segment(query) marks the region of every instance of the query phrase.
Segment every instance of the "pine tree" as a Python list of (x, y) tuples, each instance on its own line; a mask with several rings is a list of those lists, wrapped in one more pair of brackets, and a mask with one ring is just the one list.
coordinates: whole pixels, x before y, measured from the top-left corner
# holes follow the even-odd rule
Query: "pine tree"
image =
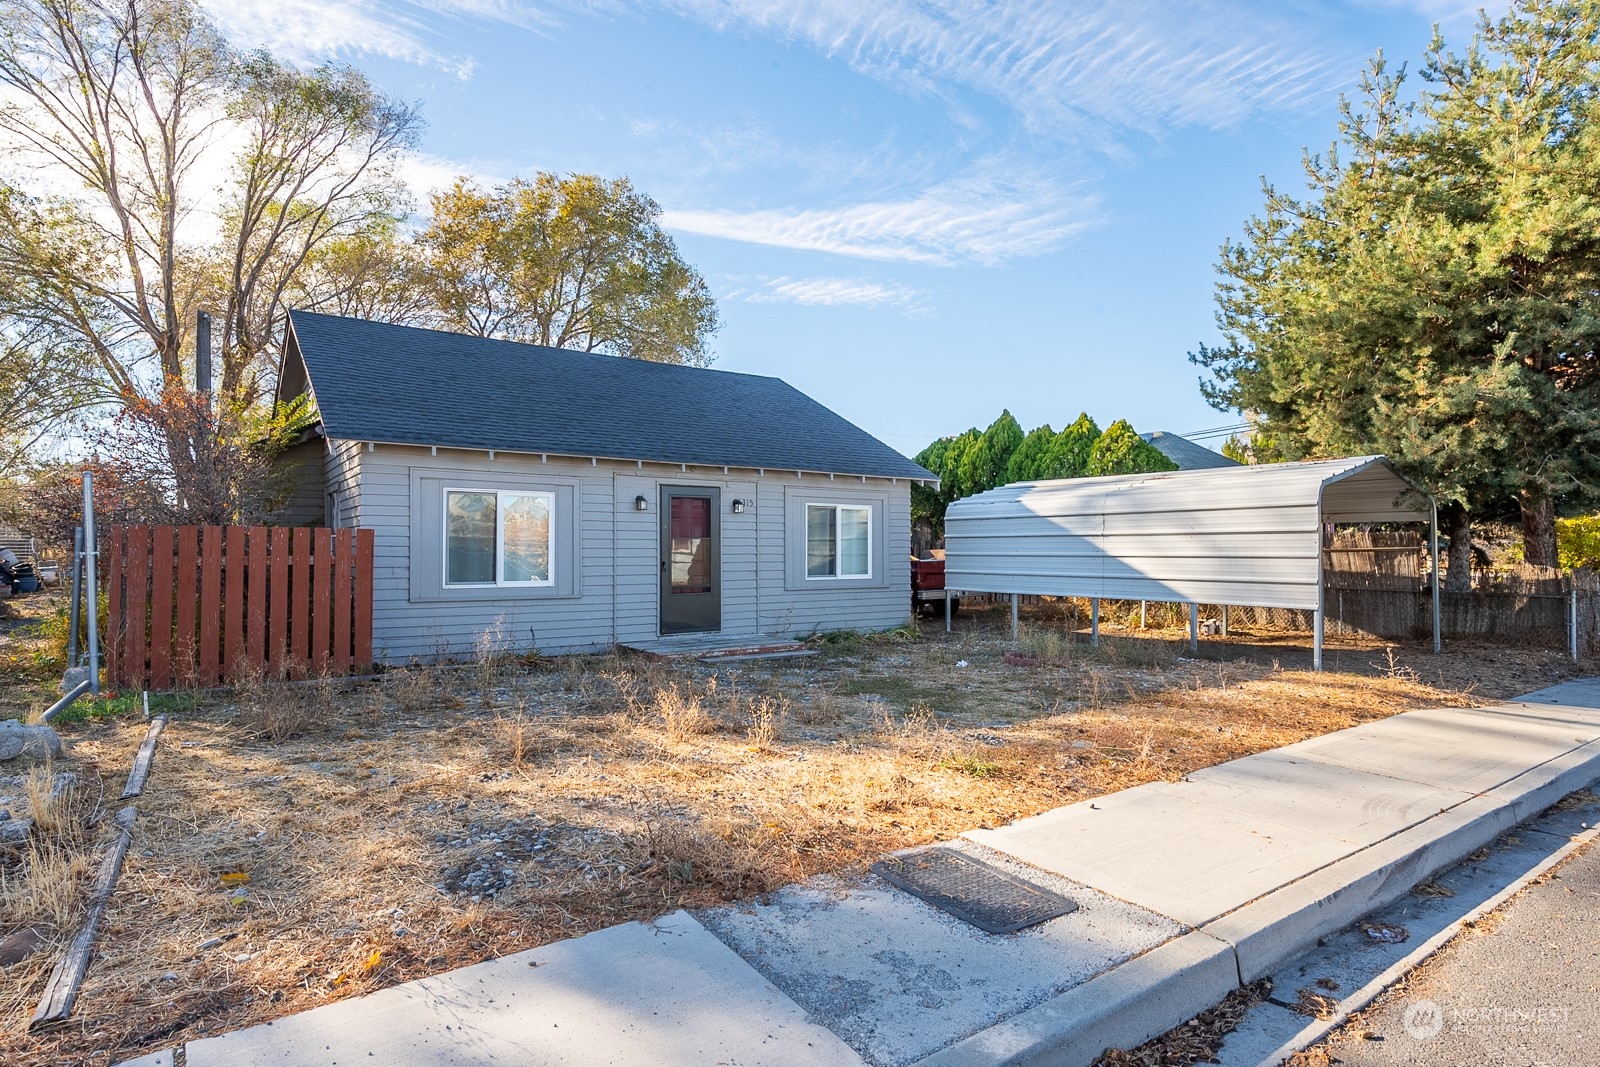
[(1341, 102), (1340, 140), (1325, 157), (1307, 157), (1308, 195), (1301, 200), (1267, 187), (1264, 212), (1248, 222), (1243, 240), (1223, 246), (1217, 304), (1225, 344), (1191, 355), (1214, 376), (1201, 387), (1215, 407), (1248, 411), (1287, 460), (1380, 452), (1446, 502), (1440, 513), (1452, 531), (1450, 585), (1461, 589), (1468, 580), (1471, 515), (1515, 504), (1522, 513), (1527, 560), (1555, 564), (1554, 515), (1593, 502), (1600, 476), (1600, 99), (1600, 0), (1518, 0), (1498, 22), (1483, 16), (1470, 49), (1459, 57), (1436, 35), (1421, 70), (1428, 87), (1412, 102), (1404, 94), (1405, 77), (1374, 58), (1361, 83), (1359, 105)]

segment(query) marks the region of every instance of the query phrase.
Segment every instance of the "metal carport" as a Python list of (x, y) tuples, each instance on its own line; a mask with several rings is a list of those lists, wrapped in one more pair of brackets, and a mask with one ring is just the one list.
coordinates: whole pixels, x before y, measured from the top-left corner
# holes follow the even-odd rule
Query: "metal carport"
[(1189, 603), (1193, 639), (1197, 605), (1202, 603), (1314, 610), (1314, 665), (1321, 670), (1324, 627), (1324, 527), (1340, 523), (1427, 522), (1432, 556), (1434, 651), (1439, 649), (1439, 597), (1435, 501), (1400, 475), (1383, 456), (1011, 484), (950, 503), (945, 518), (946, 586), (966, 592), (1090, 597), (1097, 621), (1100, 598)]

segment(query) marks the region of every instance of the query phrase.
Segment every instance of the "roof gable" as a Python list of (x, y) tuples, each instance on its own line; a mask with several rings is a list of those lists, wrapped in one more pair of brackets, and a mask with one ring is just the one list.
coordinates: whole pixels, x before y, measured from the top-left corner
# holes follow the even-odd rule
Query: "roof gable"
[(776, 378), (656, 363), (300, 311), (290, 312), (282, 384), (285, 389), (308, 380), (329, 437), (378, 442), (848, 474), (933, 480), (933, 475), (829, 409)]

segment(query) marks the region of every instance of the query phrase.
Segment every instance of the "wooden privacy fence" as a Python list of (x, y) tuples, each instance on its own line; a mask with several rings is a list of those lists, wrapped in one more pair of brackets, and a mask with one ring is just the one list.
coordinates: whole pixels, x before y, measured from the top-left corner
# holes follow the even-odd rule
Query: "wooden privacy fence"
[(270, 527), (113, 526), (105, 528), (99, 551), (108, 604), (107, 675), (114, 686), (144, 689), (207, 687), (262, 673), (298, 678), (363, 669), (372, 662), (372, 530)]

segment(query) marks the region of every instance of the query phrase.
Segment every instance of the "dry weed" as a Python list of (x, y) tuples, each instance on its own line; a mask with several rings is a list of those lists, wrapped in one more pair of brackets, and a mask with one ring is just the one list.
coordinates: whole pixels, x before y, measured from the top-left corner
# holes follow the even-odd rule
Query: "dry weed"
[(497, 713), (492, 724), (492, 731), (506, 760), (514, 767), (519, 769), (556, 750), (560, 741), (548, 724), (529, 714), (524, 700), (519, 702), (509, 714)]
[(441, 672), (424, 666), (412, 666), (384, 675), (382, 690), (393, 703), (396, 710), (406, 713), (412, 713), (435, 710), (443, 706), (460, 706), (461, 702), (452, 696), (447, 696), (441, 684)]
[(306, 681), (290, 681), (290, 675), (296, 672), (292, 664), (285, 660), (274, 670), (259, 665), (241, 666), (234, 686), (234, 696), (239, 724), (255, 739), (277, 742), (322, 731), (337, 706), (334, 679), (325, 672)]
[(474, 644), (472, 671), (480, 701), (485, 708), (493, 705), (493, 695), (509, 653), (510, 644), (506, 633), (505, 618), (503, 614), (496, 618), (493, 625), (481, 631)]
[(672, 882), (687, 885), (702, 884), (716, 889), (721, 896), (729, 899), (746, 894), (764, 892), (774, 887), (770, 875), (770, 868), (763, 855), (761, 835), (753, 833), (754, 828), (731, 820), (719, 820), (719, 825), (710, 827), (670, 818), (647, 818), (636, 839), (650, 866)]
[(712, 733), (716, 728), (716, 722), (705, 709), (703, 696), (689, 684), (674, 683), (654, 691), (652, 703), (654, 711), (669, 737), (675, 741), (684, 741), (696, 736)]
[(52, 763), (46, 762), (30, 769), (25, 778), (23, 787), (36, 832), (51, 835), (60, 835), (70, 831), (79, 807), (79, 793), (72, 779), (58, 775)]
[(5, 914), (7, 926), (43, 925), (65, 931), (75, 925), (83, 907), (83, 887), (96, 866), (95, 857), (88, 851), (70, 850), (51, 840), (37, 836), (27, 847), (18, 865), (10, 871), (0, 870), (0, 913)]
[(14, 864), (0, 867), (0, 927), (42, 924), (62, 931), (74, 924), (82, 909), (82, 887), (98, 862), (93, 849), (95, 835), (93, 825), (99, 813), (76, 776), (63, 774), (48, 764), (34, 767), (25, 778), (24, 789), (34, 822), (32, 831)]
[(787, 702), (777, 698), (761, 696), (747, 701), (748, 728), (747, 734), (753, 746), (762, 751), (769, 750), (782, 737), (783, 723), (787, 715)]

